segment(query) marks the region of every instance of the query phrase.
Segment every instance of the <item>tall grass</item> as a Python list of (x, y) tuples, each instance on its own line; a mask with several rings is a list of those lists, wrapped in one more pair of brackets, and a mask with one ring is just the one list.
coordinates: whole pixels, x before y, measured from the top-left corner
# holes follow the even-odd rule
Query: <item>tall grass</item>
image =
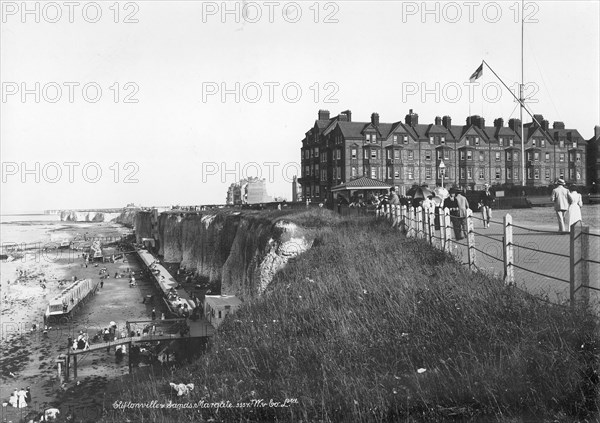
[[(264, 296), (244, 306), (221, 326), (208, 354), (164, 379), (154, 379), (125, 387), (118, 399), (134, 401), (215, 402), (228, 400), (233, 404), (258, 399), (281, 401), (297, 398), (297, 403), (284, 408), (268, 407), (181, 410), (177, 411), (146, 410), (115, 414), (111, 417), (120, 421), (198, 421), (211, 418), (217, 421), (327, 421), (338, 422), (365, 421), (432, 421), (470, 419), (477, 421), (509, 421), (525, 414), (558, 421), (592, 420), (598, 407), (598, 333), (595, 319), (585, 309), (573, 310), (541, 302), (482, 274), (472, 274), (451, 257), (418, 240), (405, 239), (385, 223), (362, 218), (343, 220), (324, 211), (309, 211), (296, 216), (296, 221), (318, 229), (318, 238), (311, 250), (293, 260), (276, 276)], [(197, 387), (186, 400), (171, 397), (168, 382), (194, 383)]]

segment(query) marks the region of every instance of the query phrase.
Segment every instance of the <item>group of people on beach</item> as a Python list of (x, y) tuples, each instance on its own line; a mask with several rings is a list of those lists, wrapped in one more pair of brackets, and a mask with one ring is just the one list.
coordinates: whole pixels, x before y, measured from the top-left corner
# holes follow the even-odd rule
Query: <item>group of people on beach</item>
[(12, 407), (17, 408), (25, 408), (30, 404), (32, 400), (30, 387), (25, 388), (21, 388), (20, 390), (16, 389), (14, 391), (11, 395), (9, 399), (9, 403)]

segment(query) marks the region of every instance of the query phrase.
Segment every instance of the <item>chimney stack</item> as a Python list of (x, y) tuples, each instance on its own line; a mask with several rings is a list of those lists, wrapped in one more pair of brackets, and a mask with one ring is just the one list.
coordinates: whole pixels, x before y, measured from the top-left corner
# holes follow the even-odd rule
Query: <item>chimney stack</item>
[(509, 128), (514, 131), (517, 132), (517, 130), (520, 131), (521, 123), (522, 122), (518, 119), (513, 118), (509, 120)]
[(405, 120), (405, 124), (412, 127), (416, 126), (418, 123), (418, 114), (414, 113), (413, 114), (413, 109), (410, 109), (408, 115), (406, 115)]
[(600, 126), (595, 126), (594, 129), (594, 138), (596, 139), (600, 139)]
[(501, 117), (494, 120), (494, 127), (499, 128), (503, 127), (504, 122), (502, 117), (501, 119)]
[(446, 129), (450, 129), (451, 123), (451, 117), (447, 115), (443, 117), (442, 121), (443, 125)]
[(542, 120), (541, 122), (542, 128), (543, 130), (548, 131), (549, 127), (549, 121), (547, 120)]
[(440, 126), (441, 124), (441, 117), (437, 116), (435, 118), (435, 124), (436, 126)]
[(482, 117), (477, 116), (477, 126), (479, 126), (479, 128), (483, 130), (485, 126), (485, 119)]
[(327, 110), (319, 110), (318, 115), (318, 120), (329, 120), (330, 118), (330, 112)]
[(371, 122), (374, 126), (378, 126), (379, 124), (379, 114), (377, 113), (372, 113), (371, 118)]
[(565, 127), (564, 123), (559, 121), (555, 121), (553, 124), (553, 129), (565, 129)]
[[(540, 125), (541, 125), (543, 121), (544, 120), (543, 115), (539, 114), (534, 114), (533, 116), (536, 121), (537, 119), (537, 123), (538, 121)], [(535, 124), (535, 121), (534, 122)]]

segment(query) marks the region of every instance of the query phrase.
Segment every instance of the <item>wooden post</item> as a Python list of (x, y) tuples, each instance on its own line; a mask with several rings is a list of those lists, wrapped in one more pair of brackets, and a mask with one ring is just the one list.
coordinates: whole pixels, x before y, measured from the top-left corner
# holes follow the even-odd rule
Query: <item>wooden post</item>
[(129, 374), (133, 373), (132, 372), (132, 366), (131, 355), (132, 342), (129, 342), (129, 347), (128, 362)]
[(70, 366), (70, 354), (68, 349), (67, 354), (67, 355), (65, 367), (65, 381), (67, 381), (69, 380)]
[(427, 220), (426, 218), (428, 225), (428, 237), (430, 245), (434, 246), (435, 226), (435, 213), (433, 208), (429, 208), (428, 210), (427, 208)]
[(514, 254), (513, 241), (512, 218), (510, 214), (506, 214), (504, 218), (503, 254), (504, 277), (504, 281), (505, 285), (514, 285)]
[(442, 217), (442, 223), (441, 228), (443, 228), (443, 247), (444, 251), (449, 252), (451, 251), (451, 235), (452, 231), (451, 220), (448, 208), (444, 208), (441, 212), (440, 216)]
[(476, 258), (475, 243), (473, 227), (472, 210), (467, 208), (466, 224), (467, 232), (467, 243), (468, 259), (469, 267), (471, 271), (476, 271)]
[(588, 264), (589, 254), (589, 227), (577, 223), (570, 226), (570, 293), (571, 305), (574, 306), (578, 303), (587, 304), (589, 300), (589, 291), (588, 287), (590, 282), (589, 277), (589, 268)]
[(416, 237), (415, 228), (415, 209), (413, 206), (409, 206), (409, 215), (408, 217), (409, 221), (409, 225), (408, 236), (412, 237)]
[(423, 239), (423, 233), (422, 228), (423, 230), (422, 213), (422, 209), (419, 205), (419, 207), (415, 208), (415, 226), (416, 230), (415, 237), (419, 239)]
[(394, 205), (393, 208), (394, 219), (393, 220), (393, 227), (399, 228), (399, 205)]
[(77, 355), (73, 355), (73, 367), (74, 379), (77, 379)]
[(400, 226), (401, 230), (403, 233), (407, 233), (406, 223), (407, 207), (406, 205), (401, 205), (400, 208)]

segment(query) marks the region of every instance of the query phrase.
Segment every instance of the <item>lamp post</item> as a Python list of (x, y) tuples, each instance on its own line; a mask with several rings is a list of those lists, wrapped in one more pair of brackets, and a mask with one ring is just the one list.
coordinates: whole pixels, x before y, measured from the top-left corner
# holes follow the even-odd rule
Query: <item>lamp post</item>
[(442, 159), (441, 158), (439, 166), (441, 177), (441, 184), (442, 188), (445, 188), (444, 185), (445, 169), (446, 167)]

